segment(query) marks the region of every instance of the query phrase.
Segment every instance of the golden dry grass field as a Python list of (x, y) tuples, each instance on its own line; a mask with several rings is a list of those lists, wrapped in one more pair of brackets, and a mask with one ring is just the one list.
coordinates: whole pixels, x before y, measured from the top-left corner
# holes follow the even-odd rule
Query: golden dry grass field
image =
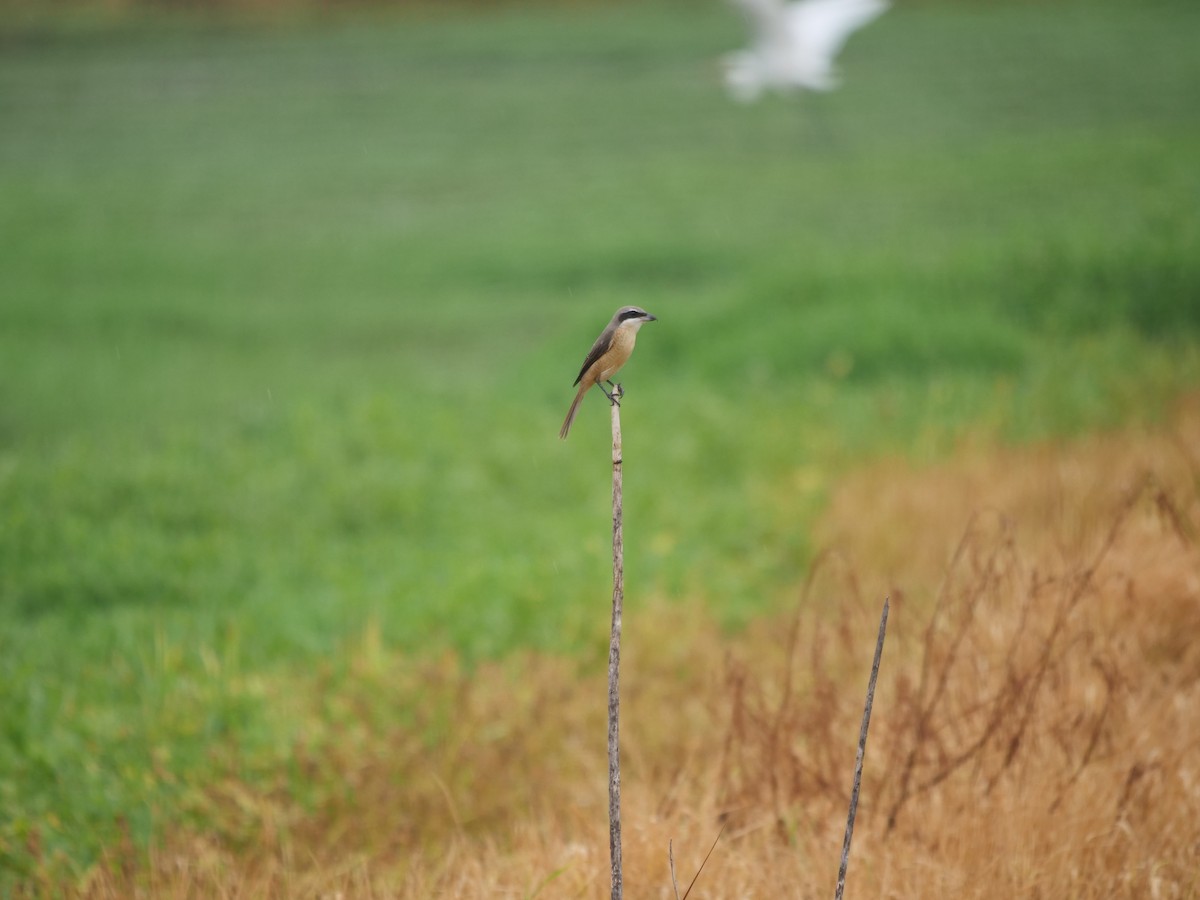
[[(846, 896), (901, 898), (1186, 898), (1200, 894), (1200, 399), (1193, 396), (1161, 427), (1015, 449), (964, 447), (948, 462), (920, 470), (907, 463), (877, 463), (840, 481), (820, 527), (821, 552), (809, 583), (796, 586), (794, 612), (730, 635), (687, 606), (638, 599), (626, 609), (622, 731), (626, 897), (671, 898), (668, 846), (685, 887), (719, 833), (721, 837), (690, 895), (695, 899), (833, 895), (867, 673), (882, 599), (890, 594), (892, 609), (868, 749)], [(231, 777), (205, 793), (206, 812), (224, 825), (219, 832), (176, 831), (156, 845), (147, 863), (129, 849), (112, 848), (84, 885), (87, 897), (607, 897), (608, 866), (603, 672), (544, 655), (527, 655), (467, 671), (450, 659), (414, 670), (364, 633), (357, 668), (320, 696), (322, 708), (311, 712), (338, 737), (295, 747), (296, 765), (336, 791), (302, 799)], [(390, 696), (401, 710), (439, 710), (440, 720), (386, 721), (378, 698)]]

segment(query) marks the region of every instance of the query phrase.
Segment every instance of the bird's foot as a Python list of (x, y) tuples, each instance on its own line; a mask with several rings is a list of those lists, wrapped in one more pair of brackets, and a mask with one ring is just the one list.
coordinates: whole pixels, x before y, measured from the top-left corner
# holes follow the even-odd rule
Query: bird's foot
[[(601, 390), (614, 406), (620, 406), (620, 400), (624, 395), (624, 391), (622, 385), (618, 383), (613, 385), (613, 389), (611, 392), (607, 391), (601, 383), (597, 383)], [(613, 384), (611, 380), (607, 383)]]

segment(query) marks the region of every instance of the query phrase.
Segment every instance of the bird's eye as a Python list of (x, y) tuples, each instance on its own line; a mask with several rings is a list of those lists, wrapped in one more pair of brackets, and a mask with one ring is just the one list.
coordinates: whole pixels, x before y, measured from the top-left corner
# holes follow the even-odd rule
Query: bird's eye
[(621, 316), (622, 321), (643, 316), (646, 314), (640, 309), (632, 309), (624, 312)]

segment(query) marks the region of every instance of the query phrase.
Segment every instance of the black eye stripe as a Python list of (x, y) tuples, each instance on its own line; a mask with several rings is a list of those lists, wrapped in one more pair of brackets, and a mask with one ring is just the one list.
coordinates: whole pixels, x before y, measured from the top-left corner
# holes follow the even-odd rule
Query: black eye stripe
[(645, 315), (643, 311), (635, 309), (629, 310), (621, 314), (620, 319), (623, 321), (633, 318), (637, 318)]

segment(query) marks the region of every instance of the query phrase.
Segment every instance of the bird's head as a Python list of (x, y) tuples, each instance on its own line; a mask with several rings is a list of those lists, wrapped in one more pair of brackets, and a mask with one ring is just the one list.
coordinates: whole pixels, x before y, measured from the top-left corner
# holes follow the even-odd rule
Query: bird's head
[(617, 310), (612, 323), (614, 327), (629, 325), (636, 331), (643, 324), (650, 321), (655, 321), (657, 317), (636, 306), (624, 306)]

